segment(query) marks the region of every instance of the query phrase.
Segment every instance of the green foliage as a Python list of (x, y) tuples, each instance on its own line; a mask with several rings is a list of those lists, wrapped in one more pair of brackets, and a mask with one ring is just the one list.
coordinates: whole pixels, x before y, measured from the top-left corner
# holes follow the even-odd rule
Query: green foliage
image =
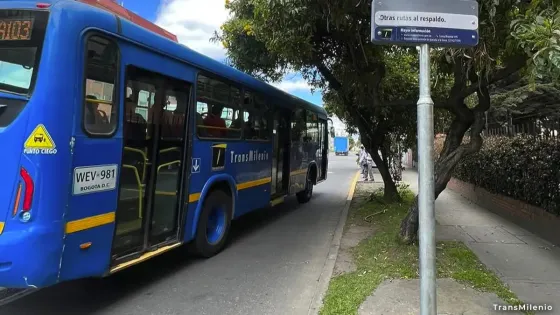
[(493, 114), (497, 112), (504, 114), (506, 109), (513, 113), (521, 115), (534, 115), (538, 114), (558, 117), (559, 112), (558, 107), (560, 103), (560, 82), (554, 83), (536, 83), (524, 85), (512, 89), (508, 88), (494, 91), (492, 98), (492, 103), (496, 110)]
[(510, 60), (518, 56), (522, 52), (516, 40), (511, 34), (510, 25), (515, 17), (515, 13), (524, 12), (526, 6), (525, 1), (513, 0), (479, 0), (479, 43), (476, 47), (461, 49), (438, 49), (433, 52), (434, 64), (433, 63), (434, 71), (438, 72), (441, 80), (450, 81), (444, 84), (449, 87), (453, 84), (453, 68), (456, 63), (462, 65), (464, 78), (470, 78), (471, 72), (480, 77), (489, 78), (493, 74), (509, 64)]
[(550, 76), (556, 79), (560, 76), (560, 1), (556, 0), (537, 0), (531, 2), (531, 7), (523, 13), (518, 13), (515, 20), (511, 24), (512, 32), (512, 36), (518, 41), (518, 45), (531, 57), (530, 68), (530, 73), (533, 80), (536, 78), (541, 79)]
[(354, 138), (350, 136), (349, 139), (349, 149), (352, 150), (355, 146), (355, 142)]
[[(481, 187), (493, 193), (504, 195), (542, 208), (549, 212), (560, 215), (560, 177), (558, 173), (560, 166), (560, 148), (556, 140), (538, 140), (533, 137), (521, 136), (514, 137), (490, 137), (485, 139), (482, 149), (478, 152), (463, 159), (457, 166), (455, 172), (455, 177), (461, 180)], [(441, 150), (443, 138), (438, 138), (434, 146), (436, 150)]]

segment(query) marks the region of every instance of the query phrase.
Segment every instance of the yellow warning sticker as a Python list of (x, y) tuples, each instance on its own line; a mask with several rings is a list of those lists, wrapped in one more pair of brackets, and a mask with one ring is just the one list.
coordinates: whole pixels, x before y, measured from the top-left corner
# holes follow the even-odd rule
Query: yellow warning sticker
[(30, 135), (26, 141), (24, 145), (24, 153), (29, 154), (56, 154), (56, 146), (53, 140), (43, 124), (39, 124), (33, 131)]

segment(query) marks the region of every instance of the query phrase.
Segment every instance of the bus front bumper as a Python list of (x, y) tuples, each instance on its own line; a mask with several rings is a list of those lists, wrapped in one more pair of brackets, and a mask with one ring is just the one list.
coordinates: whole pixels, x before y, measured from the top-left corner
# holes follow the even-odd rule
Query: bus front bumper
[(41, 288), (57, 283), (62, 246), (62, 240), (59, 233), (55, 233), (54, 229), (34, 226), (24, 230), (10, 231), (4, 231), (0, 236), (0, 287), (9, 288)]

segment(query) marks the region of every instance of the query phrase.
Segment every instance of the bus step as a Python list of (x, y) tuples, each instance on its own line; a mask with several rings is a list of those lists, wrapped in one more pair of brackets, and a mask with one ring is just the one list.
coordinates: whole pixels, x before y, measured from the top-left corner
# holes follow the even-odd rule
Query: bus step
[(36, 289), (14, 289), (0, 288), (0, 307), (4, 305), (12, 302), (16, 300), (34, 292), (38, 290)]
[(286, 196), (285, 195), (283, 196), (277, 197), (271, 200), (270, 203), (271, 206), (275, 206), (284, 202)]

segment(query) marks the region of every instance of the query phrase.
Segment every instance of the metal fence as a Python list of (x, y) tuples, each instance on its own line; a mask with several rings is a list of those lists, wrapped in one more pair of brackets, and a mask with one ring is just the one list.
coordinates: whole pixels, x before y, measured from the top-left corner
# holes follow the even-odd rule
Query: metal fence
[[(486, 114), (486, 120), (485, 127), (482, 133), (483, 137), (511, 137), (523, 135), (533, 138), (537, 141), (551, 141), (560, 142), (560, 109), (557, 113), (550, 113), (555, 111), (550, 109), (546, 115), (539, 111), (537, 113), (521, 114), (504, 109), (490, 110)], [(407, 165), (414, 167), (416, 166), (418, 159), (417, 153), (414, 148), (409, 148), (404, 159)], [(434, 127), (434, 133), (436, 138), (446, 136), (449, 126), (440, 125)], [(463, 141), (468, 141), (470, 132), (466, 132)]]
[(507, 136), (526, 135), (545, 140), (559, 140), (560, 122), (560, 117), (556, 116), (545, 116), (537, 114), (516, 114), (507, 110), (505, 111), (498, 111), (488, 112), (486, 115), (486, 124), (485, 129), (483, 132), (484, 136)]

